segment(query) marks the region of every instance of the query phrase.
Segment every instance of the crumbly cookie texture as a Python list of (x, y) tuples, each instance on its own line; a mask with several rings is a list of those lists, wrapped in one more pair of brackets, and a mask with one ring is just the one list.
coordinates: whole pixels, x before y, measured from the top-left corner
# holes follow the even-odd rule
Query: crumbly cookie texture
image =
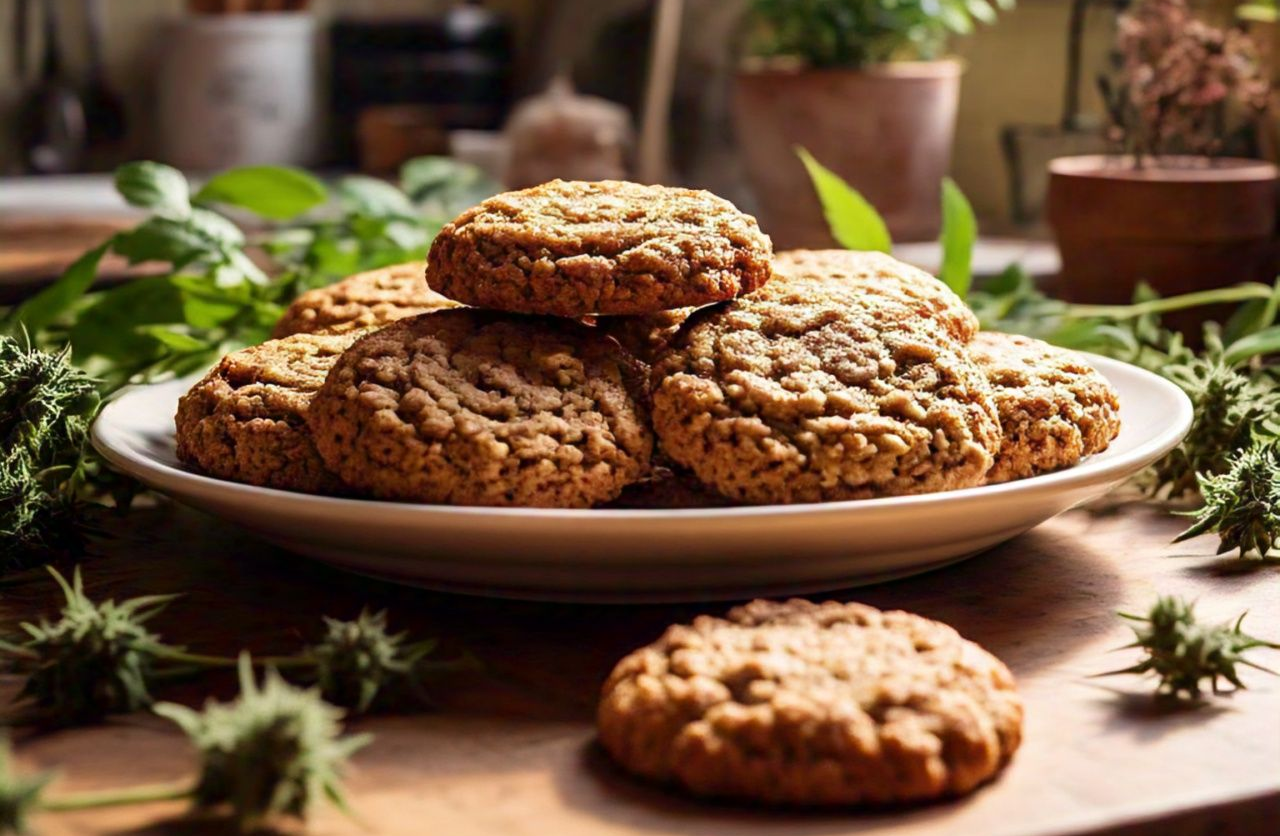
[(697, 308), (686, 307), (633, 316), (604, 316), (596, 318), (595, 325), (614, 338), (635, 357), (646, 363), (652, 363), (674, 340), (682, 324)]
[(1108, 381), (1080, 355), (1031, 338), (995, 332), (981, 332), (970, 346), (971, 355), (989, 378), (1001, 421), (1004, 440), (986, 480), (991, 483), (1013, 480), (1072, 466), (1085, 456), (1105, 450), (1120, 431), (1118, 394)]
[(697, 508), (725, 507), (735, 505), (732, 501), (716, 493), (699, 481), (695, 475), (686, 469), (665, 462), (654, 464), (649, 475), (637, 482), (627, 486), (617, 498), (607, 506), (611, 508), (663, 510)]
[(556, 180), (533, 188), (497, 195), (464, 212), (440, 232), (430, 249), (427, 278), (431, 286), (447, 297), (482, 308), (573, 317), (595, 314), (640, 314), (681, 307), (703, 305), (745, 294), (764, 284), (771, 277), (771, 243), (754, 220), (727, 201), (705, 191), (613, 181), (585, 182)]
[(341, 482), (324, 465), (311, 440), (305, 420), (312, 398), (343, 351), (357, 339), (359, 331), (340, 335), (298, 334), (234, 352), (225, 357), (180, 399), (175, 420), (178, 459), (216, 477), (255, 485), (311, 493), (342, 492)]
[(980, 484), (1000, 445), (999, 421), (987, 379), (961, 346), (911, 305), (843, 283), (804, 278), (772, 283), (750, 296), (695, 313), (686, 322), (672, 347), (661, 355), (651, 373), (653, 422), (666, 454), (727, 497), (750, 503), (811, 502), (933, 492)]
[(883, 612), (861, 604), (757, 601), (731, 611), (725, 619), (700, 616), (691, 624), (671, 626), (658, 641), (621, 659), (606, 682), (597, 715), (600, 743), (622, 767), (641, 777), (679, 785), (698, 795), (794, 805), (847, 805), (918, 801), (967, 793), (994, 776), (1009, 760), (1021, 742), (1023, 710), (1011, 673), (999, 660), (946, 625), (903, 611)]
[(882, 295), (910, 306), (920, 317), (935, 319), (954, 338), (967, 344), (979, 330), (978, 319), (964, 301), (936, 277), (883, 253), (842, 250), (791, 250), (778, 253), (773, 264), (778, 281), (796, 277), (851, 283), (867, 293)]
[(637, 394), (641, 385), (633, 360), (609, 338), (584, 325), (570, 321), (457, 308), (401, 320), (360, 340), (343, 355), (312, 404), (308, 419), (322, 458), (346, 483), (384, 499), (467, 505), (586, 507), (615, 498), (625, 485), (646, 475), (654, 442)]
[(425, 262), (412, 262), (356, 274), (329, 286), (308, 291), (298, 296), (287, 309), (275, 327), (272, 336), (279, 338), (299, 333), (339, 334), (387, 324), (395, 320), (457, 305), (451, 300), (429, 289), (424, 278)]

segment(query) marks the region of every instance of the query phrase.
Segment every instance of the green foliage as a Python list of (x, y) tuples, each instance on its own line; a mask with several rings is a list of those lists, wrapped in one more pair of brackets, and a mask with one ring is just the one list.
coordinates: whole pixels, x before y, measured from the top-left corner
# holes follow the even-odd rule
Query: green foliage
[(17, 834), (21, 836), (30, 832), (28, 820), (31, 814), (39, 808), (44, 789), (54, 776), (50, 773), (27, 776), (18, 775), (14, 769), (11, 745), (7, 737), (0, 737), (0, 834)]
[(1224, 474), (1201, 474), (1197, 479), (1204, 504), (1194, 515), (1195, 522), (1175, 539), (1179, 542), (1209, 532), (1216, 532), (1220, 538), (1219, 554), (1237, 549), (1241, 558), (1254, 554), (1264, 559), (1280, 540), (1280, 444), (1273, 440), (1254, 444), (1236, 457)]
[(0, 643), (0, 658), (8, 670), (26, 679), (18, 697), (44, 710), (50, 720), (62, 724), (96, 721), (112, 713), (130, 713), (151, 705), (149, 687), (158, 660), (178, 650), (166, 645), (145, 626), (174, 596), (146, 596), (117, 603), (109, 600), (97, 604), (86, 596), (78, 567), (70, 584), (55, 570), (48, 568), (65, 596), (58, 620), (21, 624), (24, 636)]
[(1159, 679), (1157, 693), (1162, 696), (1201, 698), (1201, 680), (1209, 679), (1213, 694), (1220, 694), (1219, 679), (1224, 679), (1236, 688), (1245, 688), (1236, 670), (1241, 664), (1263, 670), (1268, 670), (1242, 657), (1245, 652), (1258, 647), (1280, 648), (1280, 645), (1250, 636), (1242, 631), (1243, 613), (1234, 623), (1212, 626), (1198, 624), (1194, 611), (1194, 605), (1182, 599), (1162, 595), (1146, 616), (1118, 613), (1121, 617), (1134, 622), (1135, 641), (1125, 647), (1140, 647), (1146, 655), (1142, 661), (1130, 667), (1101, 675), (1154, 673)]
[(294, 168), (271, 166), (251, 166), (234, 169), (218, 174), (205, 183), (195, 197), (195, 202), (202, 205), (221, 204), (243, 208), (263, 218), (275, 220), (290, 220), (324, 203), (329, 197), (324, 184), (306, 172)]
[(81, 531), (73, 523), (71, 510), (86, 477), (87, 431), (99, 403), (95, 380), (69, 364), (67, 351), (52, 353), (35, 350), (16, 338), (0, 335), (0, 568), (22, 564), (27, 558), (77, 547)]
[(859, 192), (837, 175), (817, 162), (807, 150), (797, 147), (796, 151), (809, 174), (819, 198), (833, 238), (845, 249), (887, 252), (891, 250), (892, 242), (886, 225), (879, 213)]
[(256, 685), (248, 654), (241, 656), (239, 667), (241, 694), (233, 703), (208, 702), (200, 712), (173, 703), (157, 704), (154, 712), (175, 722), (188, 735), (198, 752), (201, 764), (192, 802), (199, 809), (225, 808), (244, 831), (277, 817), (303, 818), (322, 797), (346, 810), (340, 782), (348, 757), (371, 740), (369, 735), (341, 736), (342, 711), (324, 702), (316, 691), (297, 689), (269, 670), (261, 686)]
[(977, 220), (971, 205), (963, 193), (951, 178), (945, 177), (941, 185), (942, 215), (941, 245), (943, 256), (939, 279), (962, 298), (968, 295), (972, 281), (972, 256), (978, 233)]
[(1014, 0), (900, 0), (869, 2), (863, 0), (752, 0), (749, 12), (753, 52), (766, 56), (798, 57), (811, 67), (858, 67), (880, 62), (908, 59), (935, 59), (942, 55), (951, 36), (970, 34), (978, 24), (994, 24), (998, 10), (1012, 9)]

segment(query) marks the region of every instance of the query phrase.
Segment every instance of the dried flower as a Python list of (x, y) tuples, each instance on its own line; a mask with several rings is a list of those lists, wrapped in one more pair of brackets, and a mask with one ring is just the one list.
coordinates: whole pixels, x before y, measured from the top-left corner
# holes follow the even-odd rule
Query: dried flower
[(240, 697), (229, 703), (208, 702), (200, 713), (172, 702), (155, 705), (155, 712), (177, 723), (197, 747), (201, 761), (200, 774), (194, 790), (193, 804), (201, 809), (229, 806), (232, 818), (244, 829), (250, 829), (271, 818), (281, 816), (303, 818), (319, 798), (327, 798), (346, 811), (340, 781), (348, 756), (369, 742), (370, 735), (342, 736), (340, 721), (344, 712), (322, 700), (316, 690), (303, 690), (288, 684), (274, 671), (268, 671), (260, 688), (255, 682), (250, 657), (245, 653), (239, 660)]
[(1256, 647), (1280, 648), (1280, 644), (1271, 643), (1245, 634), (1241, 629), (1244, 613), (1232, 624), (1204, 626), (1197, 623), (1192, 602), (1169, 596), (1161, 596), (1146, 617), (1124, 613), (1118, 615), (1134, 622), (1135, 641), (1125, 647), (1141, 647), (1147, 655), (1138, 665), (1101, 675), (1154, 673), (1160, 678), (1157, 694), (1198, 699), (1201, 695), (1200, 681), (1208, 678), (1214, 695), (1220, 693), (1219, 678), (1224, 679), (1236, 688), (1246, 688), (1236, 672), (1236, 666), (1242, 664), (1265, 671), (1272, 672), (1242, 657), (1245, 652)]
[(21, 624), (26, 635), (17, 641), (0, 642), (0, 656), (13, 671), (27, 678), (18, 698), (29, 698), (35, 705), (48, 711), (55, 721), (67, 723), (98, 720), (111, 713), (128, 713), (151, 705), (149, 686), (158, 659), (176, 657), (182, 650), (167, 645), (144, 625), (175, 596), (146, 596), (117, 603), (111, 599), (97, 604), (85, 595), (80, 571), (76, 568), (71, 584), (51, 566), (48, 570), (63, 591), (65, 601), (57, 620)]
[(436, 648), (437, 641), (429, 640), (406, 644), (407, 633), (388, 634), (386, 611), (371, 614), (363, 610), (355, 621), (347, 621), (325, 618), (326, 635), (319, 643), (307, 649), (303, 655), (314, 659), (318, 687), (326, 700), (359, 713), (368, 712), (382, 695), (384, 702), (390, 692), (407, 690), (422, 699), (420, 680), (428, 672), (423, 660)]
[(1180, 542), (1203, 533), (1216, 532), (1220, 537), (1219, 554), (1238, 548), (1241, 558), (1253, 552), (1264, 559), (1280, 539), (1280, 444), (1274, 442), (1254, 444), (1238, 456), (1226, 473), (1218, 475), (1202, 474), (1197, 477), (1204, 504), (1194, 515), (1196, 521), (1173, 541)]
[(12, 760), (11, 746), (7, 738), (0, 737), (0, 834), (24, 834), (29, 832), (27, 821), (30, 815), (39, 807), (42, 792), (53, 776), (49, 772), (26, 777), (16, 774)]
[(1236, 28), (1218, 29), (1194, 18), (1185, 0), (1144, 0), (1119, 18), (1116, 46), (1119, 82), (1113, 89), (1110, 80), (1101, 80), (1113, 124), (1113, 131), (1136, 156), (1169, 153), (1211, 155), (1222, 151), (1228, 106), (1234, 106), (1255, 122), (1268, 105), (1269, 86), (1260, 68), (1257, 47), (1246, 33)]

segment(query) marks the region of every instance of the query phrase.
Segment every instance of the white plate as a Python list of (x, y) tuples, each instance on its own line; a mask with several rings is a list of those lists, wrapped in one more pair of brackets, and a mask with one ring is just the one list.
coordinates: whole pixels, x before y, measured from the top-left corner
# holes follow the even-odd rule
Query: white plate
[(1180, 389), (1152, 373), (1097, 356), (1092, 360), (1119, 390), (1123, 431), (1109, 449), (1070, 469), (1017, 482), (917, 496), (798, 505), (668, 510), (572, 510), (435, 506), (305, 495), (217, 480), (186, 470), (175, 458), (173, 419), (177, 401), (191, 380), (132, 388), (106, 406), (92, 429), (93, 444), (114, 466), (180, 501), (239, 524), (284, 548), (354, 571), (430, 588), (509, 597), (607, 601), (700, 600), (810, 592), (867, 584), (923, 571), (981, 552), (1111, 488), (1172, 449), (1190, 427), (1193, 407)]

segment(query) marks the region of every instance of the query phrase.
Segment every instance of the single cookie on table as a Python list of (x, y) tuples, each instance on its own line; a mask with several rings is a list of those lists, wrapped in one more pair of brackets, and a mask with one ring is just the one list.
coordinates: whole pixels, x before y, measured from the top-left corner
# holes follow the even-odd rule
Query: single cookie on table
[(647, 474), (653, 442), (639, 395), (643, 385), (638, 365), (609, 338), (575, 321), (459, 308), (400, 320), (361, 339), (345, 352), (312, 403), (308, 419), (321, 457), (348, 484), (383, 499), (466, 505), (585, 507), (615, 499), (623, 487)]
[(1079, 354), (1027, 337), (994, 332), (979, 332), (969, 351), (991, 383), (1002, 426), (1003, 442), (987, 478), (988, 483), (1009, 481), (1072, 466), (1086, 456), (1107, 449), (1120, 430), (1118, 394), (1109, 382)]
[(988, 380), (959, 342), (946, 337), (935, 320), (921, 316), (915, 306), (842, 283), (799, 277), (774, 283), (734, 302), (696, 312), (686, 321), (673, 345), (660, 356), (651, 373), (653, 424), (666, 454), (725, 496), (747, 503), (784, 503), (855, 499), (931, 492), (980, 485), (1000, 446), (1000, 425)]
[(359, 337), (360, 331), (337, 335), (301, 334), (271, 341), (228, 354), (180, 399), (175, 420), (178, 459), (216, 477), (261, 486), (311, 493), (333, 493), (345, 490), (338, 479), (324, 465), (311, 440), (305, 419), (312, 399), (341, 353)]
[(278, 338), (300, 333), (335, 334), (385, 325), (398, 319), (445, 308), (456, 307), (456, 303), (429, 289), (424, 278), (425, 262), (413, 262), (373, 270), (353, 275), (334, 284), (302, 293), (290, 305), (275, 327), (273, 335)]
[(865, 292), (889, 297), (911, 306), (920, 316), (938, 321), (951, 337), (967, 344), (979, 330), (979, 320), (965, 302), (941, 281), (928, 273), (883, 253), (842, 250), (791, 250), (778, 253), (774, 261), (775, 276), (779, 281), (794, 277), (851, 283)]
[(557, 180), (529, 189), (497, 195), (462, 213), (435, 237), (428, 259), (427, 280), (435, 290), (459, 302), (483, 308), (571, 317), (595, 314), (639, 314), (712, 303), (747, 293), (766, 283), (771, 274), (772, 246), (755, 221), (727, 201), (705, 191), (613, 181), (569, 182)]
[(623, 768), (644, 778), (678, 785), (697, 795), (789, 805), (848, 805), (922, 801), (966, 793), (992, 778), (1010, 759), (1022, 740), (1023, 709), (1012, 675), (999, 660), (946, 625), (903, 611), (883, 612), (862, 604), (756, 601), (731, 611), (725, 619), (700, 616), (691, 624), (671, 626), (658, 641), (621, 659), (605, 683), (597, 715), (600, 743)]

